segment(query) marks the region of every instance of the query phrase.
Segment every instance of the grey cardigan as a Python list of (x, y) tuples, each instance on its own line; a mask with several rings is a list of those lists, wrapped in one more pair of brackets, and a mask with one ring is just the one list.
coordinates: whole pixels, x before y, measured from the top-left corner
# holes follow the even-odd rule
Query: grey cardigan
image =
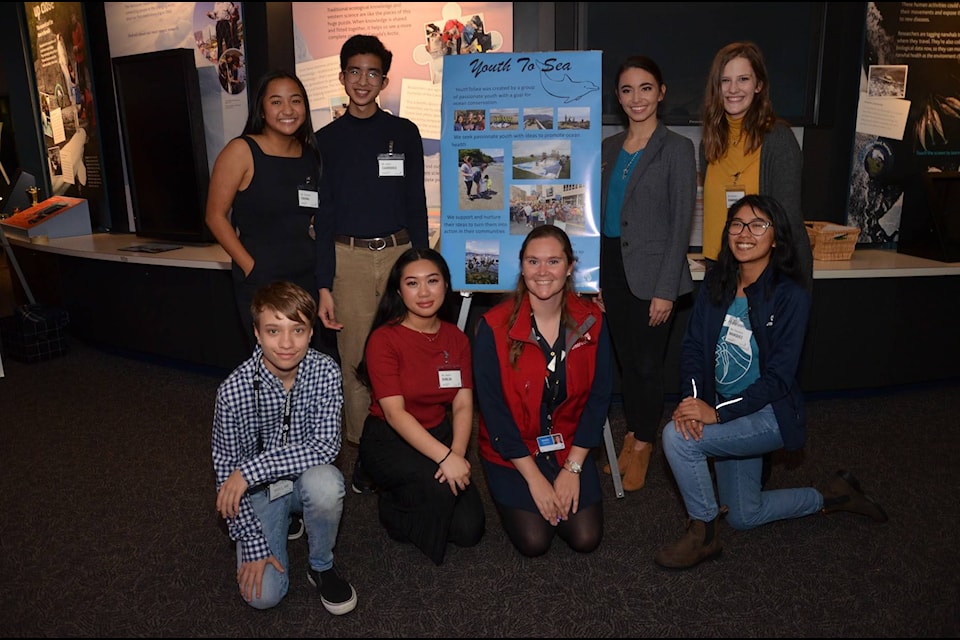
[[(810, 279), (808, 284), (812, 287), (813, 259), (809, 239), (805, 226), (801, 205), (802, 152), (792, 130), (783, 122), (779, 120), (763, 138), (760, 154), (760, 165), (759, 188), (760, 194), (775, 197), (784, 208), (790, 221), (799, 263), (802, 272), (807, 274)], [(703, 144), (701, 140), (699, 152), (699, 166), (702, 177), (706, 175), (707, 166)]]
[[(671, 131), (660, 121), (639, 159), (627, 184), (621, 214), (620, 248), (628, 285), (633, 295), (644, 300), (659, 298), (674, 301), (681, 295), (694, 290), (687, 257), (691, 225), (696, 203), (697, 181), (696, 162), (693, 143), (689, 138)], [(603, 139), (601, 153), (601, 230), (603, 226), (609, 183), (626, 135), (625, 131)]]

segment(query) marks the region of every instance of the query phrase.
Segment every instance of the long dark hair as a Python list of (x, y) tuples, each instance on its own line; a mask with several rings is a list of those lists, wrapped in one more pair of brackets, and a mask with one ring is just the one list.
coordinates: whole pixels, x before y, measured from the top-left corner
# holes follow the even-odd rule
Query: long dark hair
[(281, 68), (269, 72), (261, 78), (254, 101), (249, 110), (247, 119), (242, 135), (261, 134), (265, 127), (263, 104), (269, 84), (274, 80), (281, 79), (290, 79), (296, 83), (299, 91), (303, 97), (306, 114), (304, 121), (294, 134), (303, 147), (313, 152), (322, 173), (322, 158), (315, 139), (308, 94), (301, 80), (294, 74)]
[[(511, 313), (507, 325), (512, 327), (518, 317), (521, 305), (529, 294), (522, 272), (523, 260), (530, 241), (542, 238), (553, 238), (559, 241), (569, 265), (574, 266), (576, 259), (569, 236), (559, 227), (546, 224), (535, 228), (527, 234), (519, 252), (519, 260), (521, 272), (518, 276), (516, 287), (510, 296), (513, 302)], [(567, 294), (574, 292), (573, 277), (566, 279), (564, 291), (564, 296), (561, 308), (561, 325), (575, 330), (576, 326), (566, 304)], [(525, 343), (521, 341), (511, 340), (509, 352), (510, 365), (515, 367)]]
[[(419, 260), (428, 260), (436, 266), (444, 280), (446, 295), (438, 313), (439, 319), (449, 321), (451, 317), (451, 306), (450, 287), (451, 277), (448, 264), (440, 253), (430, 248), (410, 248), (399, 256), (390, 271), (383, 294), (380, 298), (367, 338), (378, 328), (387, 324), (398, 324), (406, 318), (408, 310), (400, 293), (404, 269), (410, 264)], [(363, 384), (369, 387), (370, 383), (364, 355), (356, 369), (356, 375)]]
[(809, 237), (795, 238), (786, 210), (775, 197), (763, 195), (747, 195), (732, 204), (728, 210), (723, 232), (721, 247), (716, 263), (711, 269), (711, 276), (706, 283), (711, 302), (716, 305), (727, 304), (734, 296), (738, 286), (739, 264), (729, 247), (729, 226), (733, 217), (740, 209), (747, 207), (755, 212), (760, 211), (771, 220), (773, 226), (766, 232), (774, 234), (774, 246), (772, 247), (769, 268), (774, 270), (775, 276), (771, 281), (771, 286), (780, 276), (792, 279), (809, 290), (809, 277), (799, 265), (797, 242), (809, 242)]

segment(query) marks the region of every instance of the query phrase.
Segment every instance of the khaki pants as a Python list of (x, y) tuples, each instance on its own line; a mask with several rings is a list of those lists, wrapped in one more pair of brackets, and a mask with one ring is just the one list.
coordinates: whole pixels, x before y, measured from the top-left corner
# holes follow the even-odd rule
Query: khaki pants
[(352, 247), (338, 242), (335, 246), (336, 256), (336, 274), (332, 291), (337, 321), (344, 324), (337, 337), (343, 377), (344, 406), (343, 437), (349, 443), (358, 445), (371, 401), (369, 391), (356, 377), (356, 368), (362, 358), (366, 341), (379, 301), (390, 271), (399, 256), (412, 246), (408, 243), (375, 251), (365, 247)]

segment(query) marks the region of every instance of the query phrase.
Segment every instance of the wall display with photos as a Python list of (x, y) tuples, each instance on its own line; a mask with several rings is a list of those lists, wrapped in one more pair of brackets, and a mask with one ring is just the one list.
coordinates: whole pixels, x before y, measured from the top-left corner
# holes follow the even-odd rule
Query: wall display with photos
[(78, 2), (27, 2), (24, 6), (39, 107), (39, 118), (46, 152), (51, 193), (42, 196), (61, 195), (88, 199), (92, 228), (108, 227), (110, 218), (101, 162), (102, 153), (94, 100), (95, 94), (83, 15), (83, 4)]
[[(208, 171), (212, 171), (213, 163), (228, 141), (242, 133), (248, 114), (247, 100), (248, 82), (246, 75), (246, 32), (242, 2), (198, 2), (194, 3), (144, 2), (104, 2), (111, 57), (118, 57), (176, 49), (187, 49), (192, 52), (200, 86), (200, 97), (203, 113)], [(158, 98), (163, 93), (157, 90)]]
[(901, 215), (921, 215), (921, 208), (905, 209), (904, 191), (923, 182), (922, 173), (933, 171), (957, 171), (960, 167), (960, 74), (957, 63), (960, 53), (960, 39), (946, 36), (960, 32), (960, 5), (952, 3), (879, 2), (867, 4), (866, 27), (862, 59), (859, 106), (850, 170), (847, 224), (861, 228), (859, 242), (893, 246), (900, 238)]
[(452, 288), (463, 291), (502, 291), (514, 288), (519, 274), (519, 251), (527, 232), (546, 223), (563, 228), (571, 238), (578, 263), (573, 276), (578, 292), (599, 291), (599, 203), (601, 124), (600, 51), (579, 52), (495, 53), (488, 56), (451, 58), (446, 61), (443, 88), (443, 134), (441, 138), (442, 180), (441, 251), (451, 267)]

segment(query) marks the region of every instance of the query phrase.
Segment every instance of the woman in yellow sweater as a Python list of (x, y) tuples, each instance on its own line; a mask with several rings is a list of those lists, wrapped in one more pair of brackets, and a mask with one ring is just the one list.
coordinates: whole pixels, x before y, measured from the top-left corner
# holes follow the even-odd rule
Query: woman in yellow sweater
[[(787, 123), (777, 118), (771, 101), (767, 70), (762, 51), (753, 42), (734, 42), (720, 49), (714, 57), (706, 85), (703, 110), (703, 127), (699, 158), (699, 167), (703, 184), (703, 255), (710, 260), (716, 260), (720, 249), (728, 208), (732, 203), (749, 194), (769, 195), (777, 199), (785, 208), (795, 237), (806, 236), (801, 205), (802, 152), (796, 138)], [(809, 245), (802, 246), (797, 258), (802, 271), (811, 279), (813, 262)]]

